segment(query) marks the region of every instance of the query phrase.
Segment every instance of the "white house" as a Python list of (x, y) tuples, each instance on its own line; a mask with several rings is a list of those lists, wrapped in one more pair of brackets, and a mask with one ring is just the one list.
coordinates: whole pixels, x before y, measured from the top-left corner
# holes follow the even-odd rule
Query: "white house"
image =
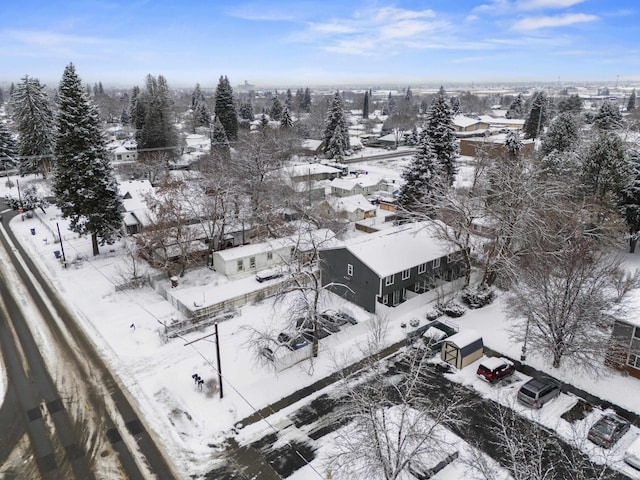
[(112, 152), (112, 160), (116, 163), (128, 163), (135, 162), (138, 157), (137, 147), (137, 143), (131, 140), (127, 140), (115, 148)]
[(148, 207), (145, 198), (154, 193), (154, 188), (148, 180), (132, 180), (124, 182), (120, 182), (118, 186), (119, 195), (121, 196), (125, 212), (123, 216), (124, 229), (127, 234), (132, 234), (139, 233), (141, 229), (150, 223), (152, 216), (152, 212)]
[(367, 195), (376, 191), (384, 189), (385, 180), (377, 176), (365, 174), (363, 175), (351, 176), (347, 177), (337, 178), (331, 181), (330, 185), (331, 189), (331, 194), (338, 197), (346, 197), (360, 194)]
[(252, 274), (264, 269), (285, 265), (290, 262), (293, 256), (304, 255), (308, 252), (316, 250), (318, 246), (333, 245), (335, 234), (326, 228), (312, 232), (294, 235), (261, 243), (247, 245), (214, 252), (213, 257), (213, 264), (214, 270), (225, 275), (230, 278), (236, 278)]

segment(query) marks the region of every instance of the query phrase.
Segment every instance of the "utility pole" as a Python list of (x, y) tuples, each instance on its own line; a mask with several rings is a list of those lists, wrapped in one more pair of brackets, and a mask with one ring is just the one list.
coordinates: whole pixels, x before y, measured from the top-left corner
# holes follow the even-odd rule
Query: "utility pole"
[(56, 222), (57, 229), (59, 237), (60, 244), (63, 261), (63, 265), (65, 269), (67, 265), (66, 263), (66, 259), (64, 250), (63, 243), (58, 222)]
[(220, 395), (220, 399), (224, 398), (223, 397), (223, 386), (222, 379), (221, 362), (219, 342), (218, 323), (217, 321), (214, 325), (215, 329), (214, 333), (207, 335), (197, 339), (190, 342), (185, 343), (185, 346), (191, 345), (197, 342), (208, 338), (215, 335), (216, 354), (217, 362), (217, 368), (219, 387)]

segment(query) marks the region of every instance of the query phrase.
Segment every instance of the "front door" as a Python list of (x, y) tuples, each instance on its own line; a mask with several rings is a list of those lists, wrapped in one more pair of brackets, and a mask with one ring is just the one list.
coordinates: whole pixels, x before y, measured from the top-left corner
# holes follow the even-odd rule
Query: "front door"
[(399, 304), (400, 303), (401, 295), (401, 290), (395, 290), (393, 293), (392, 301), (392, 305), (395, 306)]

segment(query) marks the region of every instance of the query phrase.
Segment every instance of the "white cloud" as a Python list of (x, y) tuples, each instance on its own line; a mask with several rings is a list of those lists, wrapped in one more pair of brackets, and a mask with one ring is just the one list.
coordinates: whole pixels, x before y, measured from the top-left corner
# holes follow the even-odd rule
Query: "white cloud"
[(566, 14), (554, 16), (527, 17), (517, 21), (512, 26), (512, 30), (535, 30), (543, 28), (547, 28), (564, 26), (595, 21), (599, 19), (598, 16), (578, 13), (576, 14)]
[(364, 10), (355, 12), (351, 17), (338, 18), (325, 22), (307, 22), (307, 29), (292, 36), (293, 41), (309, 43), (316, 43), (323, 49), (329, 51), (362, 55), (377, 53), (383, 51), (387, 53), (416, 48), (416, 42), (425, 43), (430, 35), (445, 32), (450, 28), (450, 24), (446, 21), (439, 19), (433, 10), (413, 10), (390, 7)]
[(560, 9), (570, 7), (584, 2), (586, 0), (518, 0), (517, 5), (518, 9), (523, 10), (550, 9)]

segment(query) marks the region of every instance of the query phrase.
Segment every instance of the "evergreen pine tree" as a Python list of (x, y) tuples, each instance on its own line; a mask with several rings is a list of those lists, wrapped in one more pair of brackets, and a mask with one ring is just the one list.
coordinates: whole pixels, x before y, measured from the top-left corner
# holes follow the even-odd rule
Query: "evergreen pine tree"
[(251, 102), (247, 102), (240, 105), (239, 114), (240, 114), (240, 118), (245, 120), (252, 121), (254, 120), (253, 106), (252, 106)]
[(99, 81), (98, 84), (98, 92), (100, 95), (104, 95), (104, 89), (101, 81)]
[(368, 119), (369, 117), (369, 92), (365, 90), (363, 105), (363, 119)]
[(293, 121), (289, 113), (289, 109), (286, 105), (282, 114), (281, 121), (281, 127), (287, 129), (291, 129), (293, 126)]
[(287, 89), (286, 93), (286, 97), (285, 104), (287, 108), (291, 109), (293, 102), (293, 98), (292, 94), (291, 89)]
[(604, 101), (600, 107), (594, 118), (594, 125), (601, 130), (612, 130), (619, 129), (623, 123), (622, 115), (617, 105), (610, 101)]
[(262, 113), (260, 119), (260, 128), (264, 130), (269, 126), (269, 121), (266, 116), (266, 114)]
[(55, 140), (53, 116), (44, 88), (37, 79), (25, 76), (14, 90), (11, 100), (14, 121), (16, 122), (19, 136), (19, 155), (26, 158), (22, 159), (19, 164), (20, 175), (40, 173), (45, 177), (50, 164), (50, 158)]
[(126, 126), (128, 126), (131, 120), (128, 112), (126, 108), (123, 108), (121, 113), (120, 120), (121, 125)]
[(282, 105), (280, 101), (277, 97), (274, 97), (273, 100), (269, 115), (272, 120), (276, 121), (280, 121), (282, 118), (282, 113), (283, 109)]
[(454, 131), (453, 122), (453, 112), (449, 104), (444, 88), (441, 86), (439, 91), (428, 113), (425, 129), (425, 134), (428, 138), (432, 150), (441, 165), (446, 177), (448, 185), (452, 185), (458, 170), (456, 162), (459, 153), (459, 149)]
[(537, 91), (533, 98), (532, 106), (524, 125), (524, 139), (537, 139), (543, 131), (548, 119), (548, 97), (543, 91)]
[(348, 131), (348, 127), (343, 108), (342, 97), (337, 90), (333, 97), (325, 122), (325, 128), (323, 134), (323, 152), (330, 158), (334, 158), (338, 160), (342, 160), (350, 148), (350, 144)]
[(509, 119), (522, 119), (524, 116), (524, 101), (522, 97), (522, 94), (518, 94), (511, 104), (509, 106), (505, 115)]
[(412, 100), (413, 94), (411, 90), (410, 86), (406, 88), (405, 95), (405, 100), (409, 102), (413, 101)]
[(198, 83), (197, 82), (192, 93), (191, 102), (191, 108), (194, 109), (199, 102), (204, 102), (205, 100), (204, 96), (201, 90), (200, 84)]
[(510, 160), (515, 160), (519, 157), (522, 150), (523, 144), (519, 132), (514, 130), (510, 130), (506, 136), (505, 143), (505, 147), (508, 156)]
[(4, 95), (3, 90), (4, 89), (0, 88), (0, 105), (4, 103)]
[(144, 111), (144, 119), (142, 128), (136, 131), (136, 138), (138, 145), (138, 149), (152, 149), (174, 147), (178, 145), (178, 136), (172, 119), (173, 115), (172, 105), (168, 85), (165, 78), (160, 74), (157, 78), (148, 74), (146, 81), (146, 92), (138, 94), (137, 103), (137, 108), (143, 107)]
[(634, 88), (632, 92), (630, 95), (627, 105), (627, 111), (631, 111), (635, 110), (636, 106), (636, 91)]
[(593, 197), (597, 200), (606, 202), (611, 197), (615, 198), (625, 186), (629, 175), (629, 165), (624, 144), (620, 136), (612, 132), (602, 130), (586, 149), (582, 163), (581, 181), (587, 195)]
[(230, 146), (223, 126), (217, 116), (214, 119), (211, 131), (211, 153), (214, 158), (222, 159), (226, 160), (230, 158)]
[(306, 112), (310, 112), (311, 108), (312, 101), (310, 89), (307, 87), (304, 92), (302, 105), (302, 109)]
[(16, 158), (18, 150), (17, 144), (11, 133), (5, 125), (0, 122), (0, 168), (3, 170), (15, 167), (18, 163)]
[(9, 90), (9, 97), (12, 97), (14, 93), (15, 90), (15, 86), (13, 82), (11, 82)]
[(630, 174), (629, 179), (625, 187), (621, 190), (618, 201), (619, 206), (628, 229), (629, 237), (629, 253), (635, 253), (635, 249), (637, 241), (640, 236), (640, 152), (632, 149), (629, 153)]
[(579, 114), (582, 110), (583, 102), (579, 95), (575, 94), (565, 99), (561, 100), (558, 105), (558, 110), (560, 113), (567, 112), (575, 114)]
[(296, 90), (295, 99), (294, 99), (296, 107), (298, 110), (298, 112), (304, 110), (304, 89), (300, 88)]
[(59, 87), (59, 109), (57, 117), (57, 133), (55, 146), (56, 166), (54, 189), (57, 204), (65, 218), (70, 218), (70, 229), (80, 235), (91, 234), (94, 256), (99, 254), (99, 238), (101, 244), (112, 242), (121, 225), (122, 215), (122, 202), (118, 194), (117, 183), (113, 176), (108, 156), (99, 126), (99, 119), (97, 110), (83, 90), (81, 82), (72, 63), (65, 68)]
[(230, 142), (238, 140), (238, 121), (233, 96), (233, 91), (228, 79), (227, 76), (221, 76), (215, 92), (215, 114), (219, 119), (225, 130), (227, 137)]
[(542, 137), (541, 153), (544, 157), (555, 150), (560, 153), (572, 150), (576, 147), (579, 139), (580, 129), (580, 124), (575, 114), (567, 112), (562, 112), (555, 117), (547, 130)]
[(427, 135), (422, 135), (417, 151), (413, 156), (410, 163), (405, 169), (401, 175), (405, 182), (402, 186), (398, 198), (398, 205), (401, 217), (406, 217), (416, 214), (434, 217), (437, 207), (438, 199), (443, 192), (446, 181), (446, 174), (431, 147), (431, 143)]

